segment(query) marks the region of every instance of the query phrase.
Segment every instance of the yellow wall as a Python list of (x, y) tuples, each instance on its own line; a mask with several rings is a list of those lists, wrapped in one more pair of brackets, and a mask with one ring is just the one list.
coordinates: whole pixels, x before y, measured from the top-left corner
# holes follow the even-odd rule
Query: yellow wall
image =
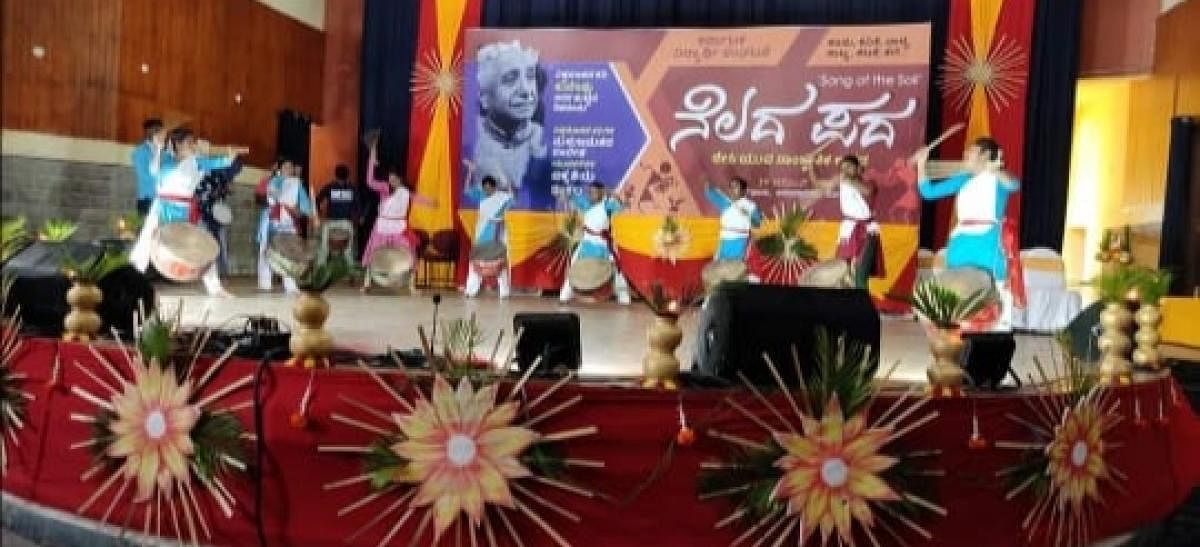
[(1140, 78), (1080, 80), (1077, 91), (1068, 206), (1063, 253), (1068, 280), (1086, 279), (1098, 273), (1099, 266), (1093, 260), (1103, 229), (1134, 225), (1133, 255), (1137, 264), (1158, 265), (1158, 233), (1162, 217), (1170, 133), (1170, 120), (1174, 115), (1200, 115), (1200, 37), (1200, 1), (1191, 1), (1158, 18), (1154, 72)]

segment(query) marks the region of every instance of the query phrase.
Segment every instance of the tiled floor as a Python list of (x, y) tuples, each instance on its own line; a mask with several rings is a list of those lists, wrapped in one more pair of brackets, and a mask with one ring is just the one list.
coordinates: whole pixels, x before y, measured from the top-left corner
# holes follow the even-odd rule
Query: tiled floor
[[(489, 295), (472, 301), (453, 293), (444, 293), (439, 312), (441, 320), (475, 315), (488, 334), (493, 335), (501, 328), (506, 330), (506, 340), (511, 340), (513, 313), (570, 310), (579, 313), (582, 327), (583, 376), (638, 376), (645, 347), (645, 329), (653, 316), (643, 306), (636, 304), (626, 307), (610, 304), (578, 304), (562, 308), (555, 299), (530, 296), (517, 296), (502, 302)], [(341, 286), (330, 290), (326, 296), (332, 309), (327, 328), (341, 346), (377, 354), (389, 346), (402, 349), (419, 346), (417, 324), (431, 325), (433, 310), (432, 293), (415, 296), (384, 294), (363, 295), (349, 287)], [(208, 325), (235, 324), (246, 315), (268, 315), (290, 322), (292, 299), (280, 292), (260, 293), (253, 286), (236, 280), (229, 285), (237, 298), (207, 298), (197, 285), (159, 285), (158, 290), (164, 309), (174, 309), (182, 301), (184, 325), (196, 325), (203, 321)], [(923, 381), (929, 355), (924, 332), (916, 322), (906, 319), (884, 318), (881, 345), (882, 370), (897, 360), (901, 362), (894, 375), (897, 380)], [(1033, 371), (1032, 357), (1037, 354), (1045, 363), (1055, 348), (1049, 336), (1017, 336), (1016, 370), (1023, 376)], [(682, 363), (690, 364), (698, 313), (683, 317), (681, 326), (685, 334), (678, 355)]]

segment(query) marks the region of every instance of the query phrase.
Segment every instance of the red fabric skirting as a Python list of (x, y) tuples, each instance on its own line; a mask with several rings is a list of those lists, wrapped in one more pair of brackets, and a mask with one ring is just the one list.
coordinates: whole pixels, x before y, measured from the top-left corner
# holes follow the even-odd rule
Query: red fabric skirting
[[(552, 515), (548, 520), (575, 545), (727, 545), (738, 533), (733, 529), (714, 530), (712, 525), (731, 511), (726, 501), (697, 501), (695, 484), (700, 463), (726, 456), (729, 446), (704, 435), (708, 427), (762, 441), (762, 433), (722, 401), (728, 396), (761, 411), (750, 395), (742, 391), (693, 391), (678, 393), (580, 385), (560, 389), (543, 408), (582, 394), (584, 402), (538, 426), (545, 433), (596, 424), (599, 434), (566, 443), (571, 457), (604, 460), (605, 469), (574, 469), (571, 478), (603, 494), (600, 499), (587, 499), (541, 486), (537, 492), (583, 517), (578, 525)], [(326, 491), (322, 485), (362, 473), (358, 456), (318, 453), (317, 444), (364, 445), (372, 435), (330, 420), (330, 414), (362, 415), (339, 398), (339, 393), (390, 411), (398, 406), (365, 375), (356, 370), (319, 371), (306, 430), (288, 425), (310, 376), (306, 370), (277, 367), (268, 372), (264, 390), (265, 427), (258, 433), (265, 442), (263, 522), (271, 545), (338, 545), (388, 503), (376, 503), (339, 518), (335, 512), (368, 493), (364, 484)], [(948, 473), (937, 480), (937, 502), (949, 509), (948, 517), (929, 516), (920, 521), (933, 535), (932, 545), (985, 547), (1023, 545), (1020, 524), (1032, 501), (1023, 495), (1006, 502), (1004, 482), (994, 474), (1015, 462), (1018, 451), (968, 448), (973, 406), (977, 411), (983, 436), (990, 440), (1026, 440), (1025, 430), (1004, 415), (1028, 416), (1030, 395), (1010, 394), (932, 401), (926, 406), (941, 413), (934, 421), (900, 440), (905, 447), (943, 450), (935, 465)], [(1111, 464), (1128, 476), (1129, 496), (1101, 485), (1107, 505), (1100, 507), (1092, 537), (1099, 538), (1133, 529), (1167, 515), (1200, 481), (1200, 424), (1170, 378), (1116, 390), (1124, 420), (1105, 440), (1123, 445), (1109, 452)], [(27, 427), (18, 434), (19, 446), (9, 445), (9, 468), (2, 487), (9, 493), (49, 506), (72, 512), (101, 484), (98, 478), (82, 483), (80, 475), (92, 462), (88, 451), (70, 446), (89, 437), (88, 425), (69, 420), (70, 412), (92, 414), (95, 408), (68, 392), (73, 385), (104, 393), (72, 363), (95, 361), (82, 345), (27, 338), (15, 368), (29, 375), (24, 387), (37, 397), (28, 407)], [(252, 514), (253, 498), (249, 476), (225, 480), (239, 502), (233, 519), (223, 518), (205, 494), (202, 501), (217, 544), (244, 545), (256, 543)], [(698, 438), (693, 446), (667, 451), (678, 430), (680, 400)], [(224, 367), (214, 382), (224, 384), (254, 373), (256, 362), (235, 359)], [(552, 544), (526, 519), (514, 520), (529, 546)], [(122, 503), (109, 519), (140, 530), (141, 509), (130, 514)], [(357, 545), (376, 545), (399, 513), (355, 540)], [(109, 505), (111, 490), (89, 509), (87, 516), (98, 519)], [(56, 356), (62, 370), (58, 384), (48, 386)], [(230, 404), (250, 399), (248, 388), (225, 399)], [(406, 538), (420, 519), (411, 519), (396, 537)], [(116, 348), (104, 351), (119, 368), (124, 365)], [(254, 429), (250, 410), (240, 411), (247, 429)], [(536, 396), (545, 386), (532, 384), (529, 395)], [(1136, 407), (1145, 420), (1132, 419)], [(658, 480), (647, 481), (657, 467)]]

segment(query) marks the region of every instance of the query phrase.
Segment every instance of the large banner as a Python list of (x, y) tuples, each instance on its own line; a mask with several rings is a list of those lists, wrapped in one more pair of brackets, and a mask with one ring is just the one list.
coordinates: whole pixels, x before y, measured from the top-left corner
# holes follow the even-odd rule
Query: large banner
[[(839, 157), (857, 154), (876, 188), (875, 217), (881, 224), (887, 277), (872, 281), (873, 293), (885, 295), (916, 251), (919, 202), (906, 159), (922, 142), (925, 132), (930, 27), (926, 24), (866, 26), (584, 31), (473, 29), (466, 36), (462, 159), (473, 167), (471, 185), (488, 174), (511, 186), (517, 197), (507, 219), (515, 285), (551, 287), (561, 279), (562, 266), (552, 250), (569, 195), (584, 193), (591, 182), (601, 181), (629, 205), (614, 221), (613, 234), (622, 267), (635, 284), (662, 275), (653, 239), (667, 214), (679, 222), (688, 240), (687, 249), (668, 258), (680, 275), (696, 275), (717, 246), (717, 210), (704, 199), (710, 181), (723, 188), (735, 175), (749, 181), (749, 195), (770, 218), (795, 207), (808, 208), (812, 216), (803, 233), (825, 259), (833, 256), (840, 214), (838, 196), (819, 183), (836, 177)], [(461, 215), (467, 228), (474, 227), (474, 202), (464, 196)]]

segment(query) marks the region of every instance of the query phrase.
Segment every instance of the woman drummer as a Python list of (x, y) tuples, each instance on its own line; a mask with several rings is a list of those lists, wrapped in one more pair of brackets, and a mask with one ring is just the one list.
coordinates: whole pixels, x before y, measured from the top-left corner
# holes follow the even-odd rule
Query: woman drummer
[[(362, 265), (369, 268), (376, 251), (390, 247), (404, 247), (415, 255), (417, 239), (414, 233), (409, 229), (407, 219), (412, 202), (429, 207), (437, 207), (437, 202), (414, 193), (406, 185), (398, 166), (390, 165), (384, 170), (379, 164), (377, 149), (378, 139), (373, 139), (370, 150), (368, 186), (379, 195), (378, 213), (370, 236), (363, 254)], [(364, 293), (371, 287), (371, 274), (366, 274), (361, 289)]]
[[(257, 234), (259, 245), (257, 273), (259, 291), (272, 291), (273, 274), (267, 259), (267, 252), (272, 237), (277, 234), (298, 234), (301, 226), (312, 214), (312, 206), (303, 182), (299, 177), (295, 163), (289, 159), (281, 159), (279, 163), (280, 167), (277, 174), (269, 180), (258, 195), (258, 199), (265, 204), (259, 223)], [(299, 291), (294, 278), (283, 276), (284, 291), (290, 295)]]
[(747, 196), (747, 181), (740, 177), (733, 177), (728, 185), (730, 193), (728, 196), (710, 184), (706, 188), (706, 199), (720, 211), (720, 239), (717, 251), (713, 260), (718, 261), (730, 260), (735, 261), (744, 261), (749, 247), (751, 230), (761, 225), (763, 217), (756, 203)]
[[(467, 187), (464, 192), (465, 197), (478, 203), (478, 216), (475, 229), (474, 246), (478, 248), (487, 245), (502, 245), (506, 250), (508, 241), (504, 223), (505, 214), (512, 203), (513, 197), (506, 187), (498, 190), (497, 179), (490, 174), (483, 177), (478, 187), (470, 186), (472, 166), (468, 163)], [(464, 293), (467, 298), (472, 298), (477, 295), (483, 284), (483, 276), (475, 265), (471, 263)], [(499, 298), (504, 299), (510, 295), (510, 269), (506, 262), (497, 277), (497, 290)]]
[[(239, 155), (249, 152), (246, 148), (228, 148), (225, 155), (220, 156), (205, 154), (192, 131), (186, 128), (176, 128), (168, 135), (166, 145), (169, 150), (157, 148), (151, 162), (150, 173), (158, 178), (157, 190), (149, 215), (130, 257), (135, 267), (143, 272), (148, 268), (150, 260), (150, 242), (159, 226), (179, 222), (197, 223), (201, 218), (195, 200), (196, 187), (208, 172), (229, 167)], [(202, 279), (207, 293), (212, 296), (230, 296), (221, 283), (215, 261), (204, 273)]]
[[(613, 265), (614, 277), (613, 286), (619, 305), (629, 305), (631, 301), (628, 283), (617, 267), (610, 231), (611, 217), (624, 209), (625, 205), (618, 197), (608, 192), (602, 182), (593, 182), (589, 187), (589, 196), (575, 195), (571, 197), (572, 205), (581, 212), (583, 220), (584, 236), (574, 251), (571, 261), (572, 266), (580, 259), (596, 259), (610, 261)], [(560, 291), (560, 302), (567, 303), (573, 298), (574, 292), (569, 274)]]

